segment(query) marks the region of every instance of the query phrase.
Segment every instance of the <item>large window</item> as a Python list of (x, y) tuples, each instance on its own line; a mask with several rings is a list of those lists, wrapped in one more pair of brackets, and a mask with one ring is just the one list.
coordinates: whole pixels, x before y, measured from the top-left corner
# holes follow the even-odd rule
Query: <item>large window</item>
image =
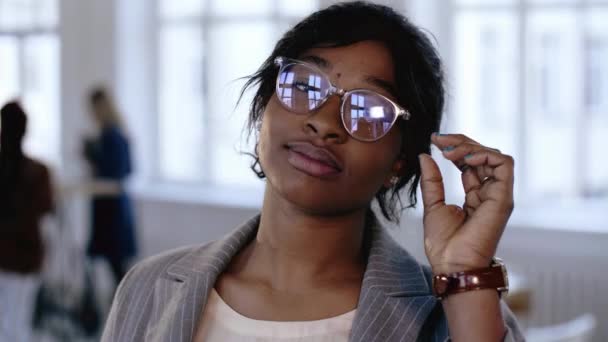
[[(528, 200), (608, 197), (608, 162), (604, 157), (602, 134), (608, 132), (608, 0), (451, 0), (437, 4), (450, 7), (450, 49), (441, 51), (449, 67), (449, 112), (447, 118), (450, 130), (467, 134), (490, 146), (495, 146), (516, 157), (516, 195), (520, 204)], [(159, 100), (157, 169), (159, 178), (169, 181), (244, 185), (257, 184), (248, 167), (250, 159), (238, 152), (251, 150), (251, 146), (244, 143), (241, 133), (246, 118), (249, 96), (240, 107), (234, 108), (243, 81), (236, 79), (254, 72), (268, 54), (276, 40), (288, 26), (318, 7), (317, 1), (239, 1), (199, 0), (181, 1), (159, 0)]]
[(604, 197), (608, 196), (608, 162), (602, 138), (608, 131), (608, 0), (453, 0), (452, 4), (454, 16), (453, 59), (451, 64), (452, 84), (452, 129), (470, 134), (485, 144), (498, 147), (516, 157), (516, 193), (520, 199), (562, 199)]
[(19, 99), (29, 115), (28, 130), (25, 142), (26, 152), (56, 166), (60, 162), (59, 139), (59, 40), (57, 35), (58, 9), (57, 0), (0, 0), (0, 106), (12, 99)]
[(158, 83), (159, 101), (157, 170), (159, 178), (166, 181), (192, 183), (210, 183), (222, 185), (254, 185), (259, 183), (249, 168), (250, 158), (239, 152), (252, 151), (252, 146), (245, 141), (242, 132), (246, 119), (251, 94), (245, 97), (241, 105), (235, 108), (240, 89), (244, 82), (238, 79), (254, 72), (269, 54), (274, 44), (286, 28), (318, 7), (315, 0), (302, 1), (194, 0), (185, 1), (159, 0), (159, 54)]

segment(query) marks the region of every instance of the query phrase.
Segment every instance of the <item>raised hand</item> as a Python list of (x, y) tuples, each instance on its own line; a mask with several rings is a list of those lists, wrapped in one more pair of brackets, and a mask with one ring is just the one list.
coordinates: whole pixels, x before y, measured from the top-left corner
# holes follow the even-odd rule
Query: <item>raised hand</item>
[(434, 274), (449, 273), (488, 267), (513, 209), (514, 162), (512, 157), (504, 154), (497, 150), (482, 145), (463, 135), (441, 135), (433, 134), (432, 143), (442, 150), (443, 156), (453, 162), (462, 171), (462, 183), (466, 194), (463, 207), (446, 204), (443, 179), (438, 166), (431, 156), (424, 154), (419, 155), (422, 173), (421, 183), (424, 208), (424, 220), (425, 250)]

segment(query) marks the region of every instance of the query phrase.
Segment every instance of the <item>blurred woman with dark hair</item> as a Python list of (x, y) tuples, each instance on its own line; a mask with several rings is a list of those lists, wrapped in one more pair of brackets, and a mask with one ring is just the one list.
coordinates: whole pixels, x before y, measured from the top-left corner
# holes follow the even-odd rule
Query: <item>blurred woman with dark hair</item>
[(27, 116), (18, 102), (10, 102), (0, 109), (0, 136), (0, 341), (28, 341), (35, 293), (38, 282), (38, 274), (43, 263), (44, 251), (40, 228), (41, 217), (53, 210), (53, 197), (49, 171), (42, 163), (26, 156), (23, 150), (23, 139), (26, 133)]

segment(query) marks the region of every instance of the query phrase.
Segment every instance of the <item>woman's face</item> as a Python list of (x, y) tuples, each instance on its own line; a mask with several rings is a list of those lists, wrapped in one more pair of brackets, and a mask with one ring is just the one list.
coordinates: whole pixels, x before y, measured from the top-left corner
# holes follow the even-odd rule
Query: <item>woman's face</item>
[(107, 123), (108, 117), (108, 113), (111, 109), (107, 98), (103, 98), (96, 101), (91, 102), (91, 112), (94, 119), (96, 123), (102, 126)]
[[(272, 191), (303, 210), (316, 215), (326, 215), (341, 214), (367, 208), (377, 191), (393, 177), (401, 164), (398, 158), (401, 147), (401, 134), (396, 124), (381, 140), (373, 142), (361, 142), (350, 137), (343, 127), (340, 114), (340, 98), (332, 95), (327, 102), (310, 114), (297, 114), (289, 111), (280, 105), (275, 93), (270, 100), (263, 114), (258, 151), (260, 162)], [(342, 47), (316, 48), (307, 51), (297, 58), (314, 63), (329, 76), (333, 84), (345, 90), (363, 88), (375, 91), (394, 100), (395, 96), (379, 83), (395, 86), (393, 62), (389, 52), (380, 42), (366, 41)]]

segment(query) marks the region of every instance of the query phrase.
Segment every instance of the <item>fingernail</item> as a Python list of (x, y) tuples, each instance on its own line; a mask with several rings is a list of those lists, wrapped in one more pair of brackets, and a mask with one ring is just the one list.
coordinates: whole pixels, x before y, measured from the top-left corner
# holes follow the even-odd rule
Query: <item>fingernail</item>
[(467, 159), (472, 157), (474, 155), (472, 153), (465, 155), (465, 157), (463, 158)]
[(445, 147), (443, 150), (444, 152), (448, 152), (454, 150), (454, 147), (452, 146), (447, 146), (449, 147)]

